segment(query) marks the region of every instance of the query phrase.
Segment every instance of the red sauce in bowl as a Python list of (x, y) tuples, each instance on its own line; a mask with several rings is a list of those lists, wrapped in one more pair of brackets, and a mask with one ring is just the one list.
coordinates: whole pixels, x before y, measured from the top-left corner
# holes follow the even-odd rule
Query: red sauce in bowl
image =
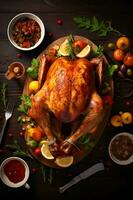
[(24, 166), (20, 161), (16, 160), (12, 160), (10, 161), (6, 164), (5, 164), (4, 168), (4, 172), (8, 178), (11, 182), (16, 183), (20, 182), (24, 179), (25, 175), (25, 168)]

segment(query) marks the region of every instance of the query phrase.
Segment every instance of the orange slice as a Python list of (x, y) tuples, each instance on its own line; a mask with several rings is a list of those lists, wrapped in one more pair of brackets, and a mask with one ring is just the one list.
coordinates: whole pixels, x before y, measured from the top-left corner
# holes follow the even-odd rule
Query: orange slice
[(62, 55), (63, 56), (69, 56), (68, 43), (68, 39), (66, 39), (60, 46), (58, 53)]
[(86, 57), (90, 54), (91, 48), (89, 44), (85, 46), (76, 56), (76, 57), (81, 58)]
[(61, 167), (70, 167), (68, 166), (72, 165), (74, 158), (73, 156), (68, 156), (64, 157), (57, 157), (55, 161), (56, 164)]
[(43, 142), (43, 146), (42, 144), (41, 150), (42, 156), (43, 156), (47, 159), (51, 160), (54, 159), (54, 158), (49, 149), (48, 141), (46, 140), (44, 141)]

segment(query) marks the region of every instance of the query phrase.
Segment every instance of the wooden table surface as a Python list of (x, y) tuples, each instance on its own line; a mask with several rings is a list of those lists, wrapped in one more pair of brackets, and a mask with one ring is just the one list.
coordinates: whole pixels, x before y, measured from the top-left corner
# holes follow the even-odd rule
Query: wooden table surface
[[(31, 59), (38, 56), (51, 42), (60, 37), (70, 34), (70, 33), (84, 36), (88, 38), (98, 45), (101, 44), (105, 47), (105, 54), (109, 60), (109, 62), (113, 62), (111, 55), (107, 48), (107, 44), (115, 39), (116, 35), (110, 33), (107, 37), (103, 38), (98, 37), (97, 35), (86, 30), (80, 29), (73, 21), (73, 16), (85, 16), (90, 17), (95, 16), (101, 19), (110, 20), (113, 26), (122, 33), (128, 35), (133, 40), (133, 28), (132, 21), (133, 23), (132, 4), (128, 1), (121, 2), (117, 0), (113, 1), (96, 0), (84, 1), (73, 0), (69, 1), (53, 0), (33, 0), (29, 1), (25, 0), (21, 1), (15, 1), (2, 0), (0, 7), (0, 85), (2, 85), (5, 80), (8, 85), (8, 92), (7, 94), (8, 98), (15, 102), (15, 109), (12, 117), (8, 123), (0, 150), (0, 163), (9, 156), (12, 156), (12, 152), (5, 149), (5, 144), (12, 143), (13, 139), (17, 139), (25, 151), (26, 148), (23, 137), (20, 136), (21, 128), (17, 122), (17, 118), (20, 114), (17, 109), (20, 102), (20, 96), (22, 93), (24, 84), (24, 80), (19, 81), (13, 80), (7, 81), (5, 78), (5, 73), (7, 70), (9, 64), (14, 61), (20, 61), (27, 67), (30, 65)], [(17, 199), (21, 197), (26, 198), (34, 198), (38, 200), (45, 199), (69, 199), (73, 198), (78, 199), (85, 198), (90, 199), (111, 199), (118, 198), (127, 200), (132, 193), (131, 183), (133, 179), (133, 165), (131, 164), (127, 166), (120, 166), (112, 162), (108, 154), (108, 145), (111, 139), (116, 133), (123, 132), (133, 132), (133, 124), (116, 128), (107, 124), (101, 139), (92, 152), (86, 158), (76, 165), (66, 169), (60, 170), (53, 170), (53, 178), (52, 183), (49, 183), (49, 168), (46, 166), (47, 174), (47, 180), (44, 182), (42, 174), (42, 165), (37, 160), (24, 158), (27, 162), (30, 168), (30, 176), (28, 181), (31, 187), (32, 188), (28, 190), (23, 187), (17, 189), (13, 189), (6, 186), (0, 181), (0, 198), (15, 198)], [(14, 16), (21, 12), (31, 12), (39, 16), (45, 24), (46, 30), (46, 36), (43, 42), (35, 51), (27, 52), (22, 52), (14, 48), (8, 40), (6, 31), (8, 23)], [(130, 98), (131, 106), (126, 106), (127, 100), (119, 97), (127, 93), (127, 91), (132, 90), (132, 83), (121, 81), (116, 77), (114, 77), (114, 103), (113, 103), (111, 115), (117, 114), (121, 111), (129, 111), (133, 113), (133, 98)], [(105, 170), (100, 172), (70, 188), (69, 190), (62, 194), (59, 193), (58, 188), (66, 183), (73, 177), (85, 169), (98, 162), (101, 161), (105, 164)], [(0, 112), (0, 127), (1, 129), (4, 119), (4, 111), (1, 103)], [(57, 19), (63, 19), (63, 25), (57, 25)], [(16, 57), (18, 53), (22, 55), (21, 59)]]

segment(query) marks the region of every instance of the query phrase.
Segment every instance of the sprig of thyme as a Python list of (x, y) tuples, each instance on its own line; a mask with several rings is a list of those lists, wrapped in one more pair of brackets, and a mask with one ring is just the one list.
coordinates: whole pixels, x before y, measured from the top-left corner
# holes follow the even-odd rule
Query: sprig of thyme
[(7, 88), (8, 84), (5, 82), (3, 82), (0, 88), (0, 100), (1, 100), (5, 110), (6, 110), (7, 104)]
[(84, 17), (78, 16), (73, 18), (74, 22), (78, 25), (78, 27), (82, 28), (87, 29), (91, 32), (95, 32), (100, 36), (102, 37), (107, 36), (108, 33), (111, 32), (115, 32), (119, 35), (121, 35), (121, 33), (117, 30), (113, 28), (110, 21), (99, 20), (94, 16), (91, 18)]

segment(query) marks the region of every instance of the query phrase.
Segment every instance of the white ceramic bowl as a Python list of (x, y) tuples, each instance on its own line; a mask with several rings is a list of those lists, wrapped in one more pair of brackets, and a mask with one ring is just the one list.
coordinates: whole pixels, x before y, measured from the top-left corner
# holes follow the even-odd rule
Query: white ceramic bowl
[[(25, 51), (32, 50), (39, 46), (43, 40), (45, 35), (45, 27), (42, 21), (39, 17), (34, 14), (30, 13), (21, 13), (17, 15), (9, 22), (7, 29), (7, 32), (8, 38), (12, 45), (18, 49), (21, 50)], [(19, 19), (26, 18), (26, 17), (34, 20), (39, 24), (41, 31), (41, 36), (38, 41), (34, 44), (35, 45), (28, 48), (21, 47), (14, 41), (12, 33), (13, 28), (15, 24)]]
[[(27, 185), (27, 181), (29, 177), (29, 168), (26, 162), (22, 159), (18, 157), (10, 157), (6, 159), (1, 163), (0, 168), (0, 177), (3, 183), (10, 187), (15, 188), (21, 187), (21, 186), (25, 185), (26, 188), (28, 184)], [(4, 171), (4, 166), (9, 162), (13, 160), (16, 160), (22, 163), (22, 164), (25, 168), (25, 175), (23, 180), (17, 183), (14, 183), (9, 180)]]
[(111, 146), (113, 141), (119, 136), (129, 136), (127, 137), (131, 138), (132, 142), (133, 140), (133, 135), (129, 133), (125, 132), (121, 132), (123, 133), (120, 133), (114, 136), (111, 140), (109, 144), (109, 148), (108, 149), (110, 157), (114, 162), (120, 165), (125, 165), (129, 164), (133, 162), (133, 155), (131, 155), (128, 159), (124, 160), (121, 160), (115, 157), (115, 156), (111, 151)]

